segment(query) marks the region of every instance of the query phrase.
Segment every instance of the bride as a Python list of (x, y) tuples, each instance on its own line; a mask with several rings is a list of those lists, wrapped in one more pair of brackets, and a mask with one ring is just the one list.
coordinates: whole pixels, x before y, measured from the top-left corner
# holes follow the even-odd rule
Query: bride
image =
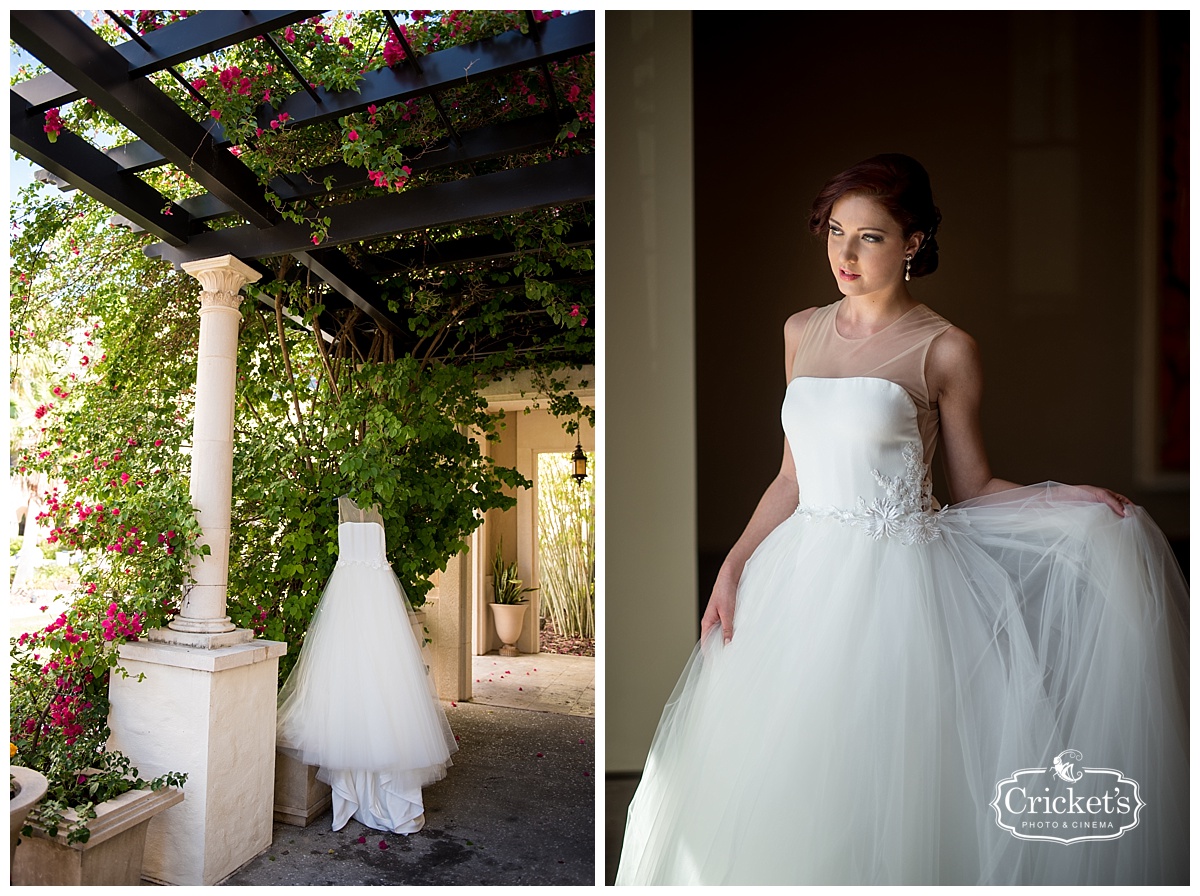
[[(791, 316), (785, 326), (784, 452), (781, 467), (722, 567), (701, 623), (702, 637), (662, 715), (628, 819), (617, 883), (920, 883), (1180, 883), (1188, 880), (1187, 721), (1180, 689), (1186, 677), (1185, 585), (1163, 536), (1144, 511), (1110, 489), (1049, 483), (1025, 487), (992, 476), (980, 434), (981, 364), (973, 339), (911, 296), (909, 282), (937, 270), (939, 217), (925, 170), (911, 157), (875, 156), (833, 177), (815, 200), (810, 226), (827, 241), (830, 270), (844, 298)], [(932, 496), (929, 467), (940, 437), (951, 503), (942, 508)]]

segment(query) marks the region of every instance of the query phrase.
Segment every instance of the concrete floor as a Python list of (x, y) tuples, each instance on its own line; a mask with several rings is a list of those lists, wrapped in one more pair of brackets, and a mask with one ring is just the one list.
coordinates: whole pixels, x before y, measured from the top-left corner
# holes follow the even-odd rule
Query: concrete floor
[(331, 831), (331, 810), (303, 829), (276, 822), (272, 847), (230, 876), (223, 885), (430, 885), (593, 885), (600, 882), (595, 860), (595, 825), (598, 785), (595, 770), (595, 675), (593, 658), (549, 654), (504, 658), (493, 655), (473, 658), (474, 696), (470, 703), (443, 704), (460, 745), (446, 779), (425, 789), (426, 827), (417, 834), (405, 836), (376, 832), (353, 820), (340, 832)]
[(375, 832), (352, 820), (342, 831), (332, 832), (330, 811), (304, 829), (276, 823), (272, 847), (234, 873), (223, 885), (324, 885), (347, 886), (376, 885), (562, 885), (591, 886), (600, 882), (596, 867), (595, 826), (598, 784), (595, 771), (594, 720), (585, 716), (467, 703), (447, 706), (447, 714), (461, 746), (445, 779), (425, 789), (426, 827), (419, 833), (407, 836)]
[(473, 658), (472, 703), (591, 717), (595, 717), (595, 658), (552, 654), (538, 654), (507, 658), (493, 654)]

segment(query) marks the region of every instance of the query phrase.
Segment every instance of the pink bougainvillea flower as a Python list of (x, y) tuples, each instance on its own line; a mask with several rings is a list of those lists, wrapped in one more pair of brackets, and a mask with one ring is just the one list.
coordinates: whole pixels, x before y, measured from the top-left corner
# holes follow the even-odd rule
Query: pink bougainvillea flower
[(202, 78), (197, 78), (191, 82), (191, 86), (198, 91), (202, 89), (207, 87), (207, 83), (206, 79)]
[(394, 66), (405, 59), (405, 53), (400, 44), (394, 32), (389, 32), (385, 45), (383, 54), (385, 63), (388, 67)]
[(58, 135), (61, 131), (63, 126), (59, 114), (59, 108), (51, 108), (45, 112), (43, 129), (51, 143), (56, 142)]
[(295, 44), (295, 34), (293, 29), (291, 26), (287, 26), (284, 31), (284, 38), (287, 43), (291, 44)]
[(373, 116), (377, 113), (377, 106), (374, 104), (370, 104), (367, 108), (368, 113)]
[(320, 241), (319, 235), (314, 234), (311, 238), (311, 240), (314, 245), (318, 245)]
[(209, 115), (215, 120), (219, 120), (221, 116), (220, 110), (216, 109), (209, 109)]
[(357, 131), (352, 129), (348, 135), (348, 139), (352, 142), (358, 140), (359, 136)]
[(570, 316), (579, 316), (580, 312), (579, 305), (577, 304), (573, 304), (570, 312)]
[(278, 119), (281, 123), (285, 122), (290, 119), (290, 114), (286, 112), (281, 112), (278, 117)]

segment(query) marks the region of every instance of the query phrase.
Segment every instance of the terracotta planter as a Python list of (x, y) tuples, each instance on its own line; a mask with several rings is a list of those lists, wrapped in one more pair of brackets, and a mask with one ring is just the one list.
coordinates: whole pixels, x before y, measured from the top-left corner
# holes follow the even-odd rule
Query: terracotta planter
[[(43, 830), (35, 826), (32, 837), (24, 838), (14, 855), (10, 877), (12, 885), (43, 885), (66, 886), (93, 885), (140, 886), (147, 829), (154, 816), (183, 800), (184, 794), (180, 788), (169, 787), (154, 791), (149, 789), (130, 791), (96, 806), (97, 817), (89, 822), (90, 838), (83, 844), (67, 844), (65, 834), (52, 838)], [(74, 813), (67, 812), (66, 819), (72, 821)]]
[(47, 779), (41, 774), (33, 770), (17, 766), (11, 766), (10, 771), (13, 782), (14, 793), (10, 800), (10, 867), (16, 850), (20, 831), (29, 812), (44, 796), (48, 788)]
[(528, 603), (512, 604), (504, 604), (490, 603), (497, 634), (504, 646), (498, 651), (501, 656), (519, 656), (520, 652), (516, 649), (515, 645), (522, 632), (524, 618), (528, 607)]

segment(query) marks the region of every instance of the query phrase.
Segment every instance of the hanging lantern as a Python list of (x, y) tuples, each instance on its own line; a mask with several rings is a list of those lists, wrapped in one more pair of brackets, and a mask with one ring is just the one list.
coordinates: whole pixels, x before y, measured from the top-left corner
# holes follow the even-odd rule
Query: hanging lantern
[(573, 471), (572, 476), (576, 481), (580, 485), (587, 475), (587, 458), (577, 437), (577, 445), (572, 456), (573, 466)]

